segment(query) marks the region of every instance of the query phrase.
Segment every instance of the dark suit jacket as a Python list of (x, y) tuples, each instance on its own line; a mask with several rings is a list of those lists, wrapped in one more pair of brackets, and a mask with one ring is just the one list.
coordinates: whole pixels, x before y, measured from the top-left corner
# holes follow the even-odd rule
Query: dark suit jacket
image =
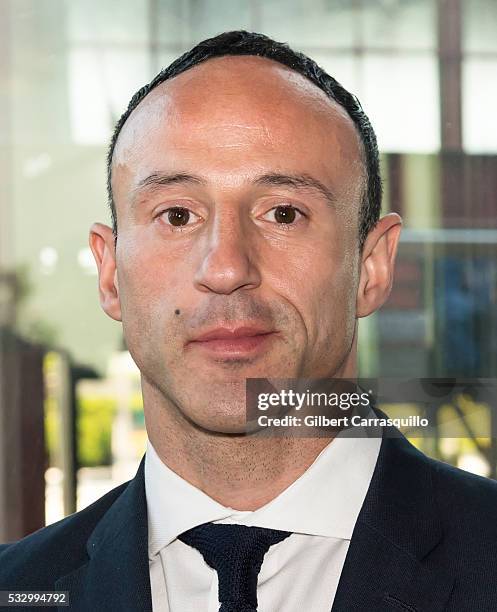
[[(331, 612), (497, 612), (497, 483), (468, 473), (428, 458), (401, 436), (396, 438), (384, 437), (375, 471), (355, 528)], [(144, 484), (144, 457), (136, 474), (132, 480), (114, 489), (87, 508), (18, 541), (0, 547), (0, 590), (66, 590), (70, 592), (71, 612), (152, 612), (147, 549), (147, 514)], [(326, 575), (318, 575), (315, 581), (326, 581)]]

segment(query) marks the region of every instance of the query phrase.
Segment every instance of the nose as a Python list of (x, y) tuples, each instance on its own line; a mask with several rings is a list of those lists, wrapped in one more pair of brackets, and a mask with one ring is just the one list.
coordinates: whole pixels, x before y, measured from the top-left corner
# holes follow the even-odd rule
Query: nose
[(200, 264), (195, 275), (194, 281), (196, 288), (202, 291), (228, 295), (239, 289), (252, 289), (258, 287), (261, 279), (258, 267), (256, 263), (256, 250), (250, 230), (243, 224), (237, 211), (232, 210), (217, 214), (215, 219), (204, 235), (205, 239), (200, 257)]

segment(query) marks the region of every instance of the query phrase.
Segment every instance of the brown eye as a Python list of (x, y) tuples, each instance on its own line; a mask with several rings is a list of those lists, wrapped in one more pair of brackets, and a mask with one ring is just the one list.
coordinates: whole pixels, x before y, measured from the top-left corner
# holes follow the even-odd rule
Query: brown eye
[(297, 218), (297, 214), (298, 215), (302, 216), (302, 214), (298, 209), (293, 206), (289, 205), (279, 205), (268, 212), (273, 214), (274, 221), (279, 224), (293, 224)]
[(169, 214), (167, 215), (169, 223), (174, 226), (182, 226), (187, 225), (190, 218), (190, 213), (187, 209), (179, 207), (169, 209), (167, 212)]
[(296, 208), (289, 206), (279, 206), (274, 209), (274, 217), (277, 223), (284, 223), (288, 224), (294, 222), (296, 217)]

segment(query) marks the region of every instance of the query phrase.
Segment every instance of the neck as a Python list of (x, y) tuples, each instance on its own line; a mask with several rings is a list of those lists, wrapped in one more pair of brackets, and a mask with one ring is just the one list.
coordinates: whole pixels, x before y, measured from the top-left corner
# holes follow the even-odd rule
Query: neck
[[(306, 471), (320, 453), (331, 441), (331, 437), (271, 437), (265, 438), (252, 436), (214, 433), (195, 426), (180, 414), (162, 394), (142, 377), (142, 385), (146, 426), (149, 439), (162, 462), (181, 477), (223, 505), (241, 511), (253, 511), (268, 503), (286, 489)], [(356, 378), (355, 350), (352, 350), (341, 371), (333, 376), (345, 378)]]
[(330, 442), (330, 438), (297, 438), (293, 437), (255, 438), (251, 436), (233, 436), (213, 435), (190, 427), (188, 431), (170, 427), (163, 421), (159, 427), (150, 423), (155, 411), (150, 409), (146, 418), (149, 439), (161, 460), (171, 469), (187, 481), (201, 490), (222, 505), (241, 511), (256, 510), (269, 502), (301, 476), (312, 463), (323, 448)]

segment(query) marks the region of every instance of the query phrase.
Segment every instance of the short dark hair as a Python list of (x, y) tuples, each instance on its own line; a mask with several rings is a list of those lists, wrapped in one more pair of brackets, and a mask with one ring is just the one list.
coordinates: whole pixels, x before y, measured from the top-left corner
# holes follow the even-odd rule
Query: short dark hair
[(107, 181), (108, 201), (112, 218), (113, 232), (117, 239), (117, 218), (111, 183), (113, 154), (118, 137), (129, 116), (142, 100), (158, 85), (211, 58), (226, 56), (240, 56), (247, 55), (263, 57), (281, 63), (307, 78), (323, 91), (333, 100), (345, 109), (357, 128), (364, 150), (364, 160), (367, 177), (359, 213), (359, 244), (361, 251), (367, 235), (376, 224), (380, 216), (382, 189), (377, 141), (373, 128), (357, 97), (346, 90), (343, 86), (303, 53), (292, 50), (286, 43), (277, 42), (262, 34), (241, 30), (227, 32), (205, 40), (186, 52), (156, 75), (150, 82), (135, 93), (130, 101), (127, 109), (118, 120), (113, 133), (107, 155)]

